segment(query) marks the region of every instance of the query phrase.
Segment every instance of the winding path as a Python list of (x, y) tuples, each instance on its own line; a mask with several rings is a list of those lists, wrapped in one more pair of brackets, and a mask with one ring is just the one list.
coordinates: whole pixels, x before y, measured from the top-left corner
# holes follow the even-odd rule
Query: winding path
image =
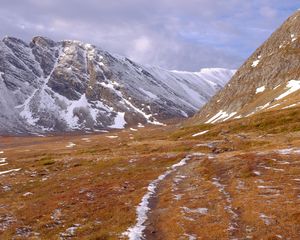
[(145, 222), (146, 223), (147, 222), (149, 213), (151, 209), (149, 206), (150, 202), (151, 199), (154, 198), (157, 192), (158, 185), (168, 176), (176, 171), (181, 167), (187, 164), (187, 162), (194, 156), (198, 156), (203, 154), (199, 153), (193, 153), (195, 154), (188, 155), (179, 162), (175, 164), (170, 167), (162, 174), (156, 179), (151, 182), (148, 186), (148, 190), (146, 194), (144, 195), (140, 203), (136, 209), (136, 224), (128, 229), (124, 234), (126, 236), (131, 240), (139, 240), (144, 239), (144, 232), (146, 228)]

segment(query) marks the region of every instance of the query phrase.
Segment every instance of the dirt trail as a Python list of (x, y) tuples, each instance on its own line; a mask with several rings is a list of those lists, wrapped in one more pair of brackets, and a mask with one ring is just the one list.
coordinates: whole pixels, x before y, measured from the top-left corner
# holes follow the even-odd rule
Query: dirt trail
[[(297, 239), (300, 235), (300, 228), (297, 215), (293, 214), (299, 209), (299, 188), (290, 183), (300, 181), (296, 177), (299, 169), (291, 169), (290, 166), (298, 165), (296, 156), (274, 156), (273, 151), (263, 155), (251, 153), (248, 157), (239, 153), (209, 154), (194, 157), (185, 165), (168, 175), (159, 185), (154, 196), (151, 198), (148, 219), (145, 224), (144, 237), (148, 240), (159, 240), (186, 239), (191, 240), (200, 239)], [(285, 223), (288, 216), (289, 223)], [(283, 185), (281, 181), (288, 183)]]
[(151, 210), (151, 206), (155, 201), (157, 190), (160, 184), (168, 177), (175, 172), (180, 168), (187, 164), (193, 157), (199, 155), (197, 154), (192, 154), (186, 156), (177, 163), (167, 168), (165, 172), (164, 172), (160, 175), (148, 185), (146, 194), (143, 197), (140, 203), (136, 209), (136, 224), (128, 229), (124, 234), (124, 235), (129, 237), (130, 240), (134, 240), (143, 239), (144, 232), (146, 228), (146, 223), (148, 220), (149, 211)]
[[(151, 211), (145, 232), (145, 239), (149, 240), (166, 239), (208, 239), (210, 236), (209, 232), (213, 232), (215, 237), (227, 239), (235, 237), (237, 228), (238, 216), (233, 210), (231, 204), (231, 196), (225, 191), (225, 187), (219, 182), (221, 179), (209, 181), (205, 180), (201, 175), (197, 173), (197, 169), (205, 159), (212, 158), (212, 155), (205, 155), (200, 157), (194, 157), (189, 163), (170, 175), (160, 185), (155, 196), (151, 202)], [(214, 199), (214, 201), (206, 201), (209, 199)], [(203, 231), (204, 227), (207, 230)]]

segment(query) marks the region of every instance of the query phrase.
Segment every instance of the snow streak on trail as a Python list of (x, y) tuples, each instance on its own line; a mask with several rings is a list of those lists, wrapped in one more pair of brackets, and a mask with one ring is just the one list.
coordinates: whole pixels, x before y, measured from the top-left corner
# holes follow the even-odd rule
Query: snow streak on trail
[(169, 175), (174, 172), (180, 167), (186, 165), (189, 160), (190, 160), (192, 156), (200, 155), (204, 155), (200, 153), (189, 155), (188, 155), (179, 162), (175, 164), (168, 168), (168, 170), (161, 175), (156, 179), (149, 184), (147, 189), (148, 189), (147, 193), (144, 195), (141, 201), (136, 210), (136, 214), (137, 216), (136, 221), (136, 225), (132, 227), (128, 228), (128, 230), (123, 235), (128, 236), (129, 240), (139, 240), (144, 239), (143, 234), (144, 230), (146, 229), (145, 222), (146, 222), (148, 218), (148, 214), (151, 209), (150, 210), (149, 204), (150, 200), (156, 193), (157, 188), (160, 182), (166, 178)]

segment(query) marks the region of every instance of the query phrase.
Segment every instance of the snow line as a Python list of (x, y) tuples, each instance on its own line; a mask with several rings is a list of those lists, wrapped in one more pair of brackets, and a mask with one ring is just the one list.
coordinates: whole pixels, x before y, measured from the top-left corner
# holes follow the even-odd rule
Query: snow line
[(143, 233), (146, 227), (145, 224), (148, 218), (148, 214), (151, 209), (149, 207), (149, 202), (150, 200), (156, 193), (157, 188), (159, 183), (163, 180), (169, 175), (174, 172), (180, 167), (186, 165), (189, 160), (190, 160), (192, 156), (199, 156), (204, 155), (201, 153), (198, 153), (194, 154), (188, 155), (179, 162), (175, 164), (168, 168), (168, 170), (161, 175), (150, 183), (147, 188), (148, 190), (146, 194), (143, 197), (139, 205), (137, 206), (136, 211), (136, 222), (135, 226), (128, 228), (127, 231), (122, 234), (130, 239), (128, 240), (140, 240), (144, 239)]

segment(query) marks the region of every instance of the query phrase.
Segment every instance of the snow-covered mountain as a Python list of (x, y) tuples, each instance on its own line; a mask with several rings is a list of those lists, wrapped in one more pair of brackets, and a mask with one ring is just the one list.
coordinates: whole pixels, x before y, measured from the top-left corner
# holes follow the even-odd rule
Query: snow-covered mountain
[(94, 130), (106, 130), (150, 123), (159, 125), (163, 121), (168, 119), (191, 116), (219, 90), (223, 87), (233, 74), (234, 70), (220, 69), (205, 69), (195, 73), (170, 71), (154, 67), (145, 67), (126, 58), (111, 54), (92, 45), (76, 41), (68, 41), (55, 42), (49, 39), (41, 37), (36, 37), (28, 44), (19, 39), (6, 37), (0, 43), (0, 133), (5, 134), (55, 132), (81, 130), (89, 131)]

